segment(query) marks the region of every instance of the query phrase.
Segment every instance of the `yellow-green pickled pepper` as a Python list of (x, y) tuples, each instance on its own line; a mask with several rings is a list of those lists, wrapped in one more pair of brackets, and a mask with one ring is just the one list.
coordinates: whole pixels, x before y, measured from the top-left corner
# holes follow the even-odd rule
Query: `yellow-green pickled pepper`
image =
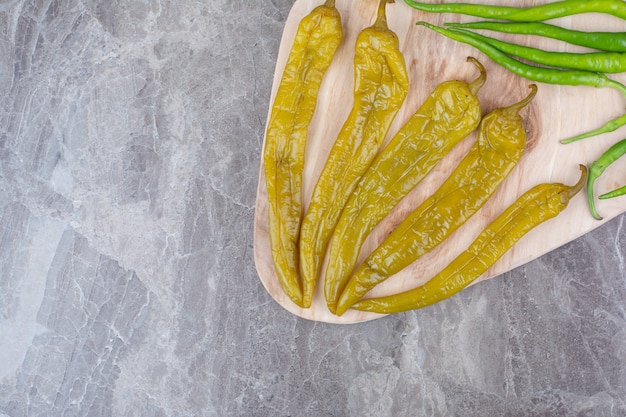
[(310, 305), (330, 237), (344, 206), (362, 175), (370, 164), (382, 145), (392, 121), (403, 103), (408, 91), (409, 82), (404, 58), (399, 48), (398, 36), (388, 28), (385, 7), (389, 0), (380, 0), (377, 19), (374, 24), (360, 33), (356, 41), (354, 63), (354, 102), (353, 107), (336, 140), (314, 188), (312, 199), (302, 223), (300, 235), (300, 264), (303, 283), (303, 303), (305, 307)]
[(421, 106), (394, 136), (383, 150), (374, 160), (364, 175), (354, 193), (346, 205), (332, 236), (324, 282), (325, 288), (324, 293), (329, 310), (334, 313), (339, 296), (356, 265), (360, 250), (367, 236), (403, 197), (407, 195), (454, 146), (477, 128), (482, 116), (480, 103), (476, 94), (486, 81), (486, 73), (482, 65), (473, 58), (467, 58), (479, 68), (480, 76), (470, 83), (458, 80), (445, 81), (436, 87)]
[(267, 129), (264, 153), (264, 163), (269, 205), (269, 231), (272, 257), (278, 280), (286, 295), (298, 306), (303, 306), (301, 282), (299, 274), (299, 262), (298, 241), (302, 215), (302, 175), (304, 164), (304, 155), (309, 125), (316, 107), (318, 93), (323, 76), (330, 64), (343, 38), (341, 19), (334, 0), (327, 0), (324, 5), (317, 7), (300, 21), (295, 37), (272, 107)]
[(549, 183), (537, 185), (520, 197), (487, 227), (474, 241), (470, 246), (446, 267), (425, 284), (410, 290), (389, 296), (367, 299), (358, 302), (351, 307), (358, 310), (387, 314), (403, 312), (428, 306), (448, 298), (459, 292), (478, 278), (528, 232), (538, 225), (560, 214), (568, 206), (569, 200), (582, 189), (586, 181), (587, 171), (584, 166), (580, 166), (582, 173), (581, 178), (575, 186), (568, 186), (558, 183)]
[(508, 107), (494, 110), (480, 122), (477, 142), (437, 191), (426, 200), (403, 221), (358, 268), (347, 284), (339, 300), (336, 314), (341, 315), (353, 304), (375, 286), (410, 264), (439, 244), (480, 209), (520, 160), (526, 144), (526, 135), (523, 120), (518, 112), (530, 102), (538, 90), (535, 85), (531, 85), (532, 91), (524, 100)]

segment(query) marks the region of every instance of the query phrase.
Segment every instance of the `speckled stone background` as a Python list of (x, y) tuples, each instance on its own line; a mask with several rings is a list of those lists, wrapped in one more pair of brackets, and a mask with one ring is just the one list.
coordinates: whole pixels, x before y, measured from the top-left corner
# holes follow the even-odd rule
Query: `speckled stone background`
[(282, 309), (264, 290), (254, 268), (252, 236), (257, 173), (275, 61), (282, 29), (293, 0), (129, 1), (59, 0), (22, 1), (3, 0), (0, 9), (0, 416), (204, 416), (315, 416), (577, 416), (626, 416), (626, 238), (623, 215), (584, 237), (503, 276), (475, 286), (434, 307), (356, 325), (337, 326), (301, 320)]

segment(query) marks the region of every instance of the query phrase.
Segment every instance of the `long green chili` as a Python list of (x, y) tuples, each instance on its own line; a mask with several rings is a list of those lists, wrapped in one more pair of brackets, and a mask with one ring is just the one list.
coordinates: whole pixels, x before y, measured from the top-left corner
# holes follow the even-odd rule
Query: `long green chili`
[(490, 58), (495, 62), (513, 73), (529, 80), (550, 84), (577, 86), (583, 85), (597, 87), (609, 87), (614, 88), (626, 96), (626, 86), (600, 73), (584, 71), (537, 67), (532, 65), (527, 64), (511, 58), (494, 47), (462, 32), (450, 30), (430, 24), (426, 22), (420, 21), (416, 25), (422, 25), (451, 39), (468, 44), (478, 49)]
[[(604, 74), (595, 72), (541, 67), (521, 62), (508, 56), (504, 53), (491, 45), (463, 32), (450, 30), (423, 22), (417, 22), (418, 25), (424, 26), (454, 40), (471, 45), (481, 51), (495, 62), (511, 72), (529, 80), (550, 84), (576, 86), (610, 87), (616, 89), (626, 96), (626, 85), (611, 79)], [(626, 125), (626, 114), (609, 121), (599, 128), (564, 140), (564, 144), (602, 133), (613, 131)]]
[(509, 22), (487, 21), (479, 21), (463, 23), (454, 22), (444, 23), (448, 27), (468, 29), (479, 29), (511, 34), (517, 34), (539, 36), (554, 39), (571, 44), (608, 52), (626, 52), (626, 32), (588, 32), (569, 29), (555, 25), (539, 22)]
[(620, 73), (626, 71), (626, 54), (615, 52), (599, 52), (579, 53), (546, 51), (541, 49), (503, 41), (476, 33), (466, 29), (458, 28), (452, 28), (451, 31), (460, 32), (473, 37), (494, 47), (506, 54), (515, 56), (540, 65), (568, 69), (605, 73)]
[(455, 13), (484, 18), (493, 18), (524, 22), (541, 21), (584, 13), (600, 13), (613, 15), (626, 20), (626, 3), (622, 0), (563, 0), (537, 6), (525, 8), (506, 6), (483, 5), (464, 3), (439, 3), (435, 4), (418, 2), (413, 0), (404, 0), (408, 5), (420, 11), (436, 13)]

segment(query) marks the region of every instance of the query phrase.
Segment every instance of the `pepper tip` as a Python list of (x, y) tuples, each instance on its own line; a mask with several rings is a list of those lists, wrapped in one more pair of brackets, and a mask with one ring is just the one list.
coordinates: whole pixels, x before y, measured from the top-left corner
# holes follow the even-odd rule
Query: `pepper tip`
[(487, 74), (485, 69), (483, 65), (475, 58), (469, 55), (466, 60), (467, 62), (471, 62), (477, 67), (480, 74), (476, 79), (469, 84), (469, 88), (471, 93), (475, 95), (485, 83), (487, 78)]
[(537, 84), (530, 84), (529, 87), (531, 91), (525, 98), (520, 101), (509, 106), (504, 109), (507, 113), (512, 114), (517, 113), (531, 102), (537, 93), (538, 89)]

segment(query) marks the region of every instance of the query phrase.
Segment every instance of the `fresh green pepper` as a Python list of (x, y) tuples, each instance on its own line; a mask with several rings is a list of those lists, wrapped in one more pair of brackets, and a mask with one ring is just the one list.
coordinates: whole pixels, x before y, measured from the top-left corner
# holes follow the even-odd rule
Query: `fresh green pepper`
[(302, 223), (300, 234), (300, 259), (303, 282), (303, 303), (305, 307), (310, 305), (330, 238), (345, 204), (351, 195), (359, 180), (378, 152), (388, 132), (389, 127), (404, 101), (408, 91), (409, 82), (404, 58), (399, 48), (398, 36), (388, 28), (385, 7), (389, 0), (381, 0), (378, 9), (378, 16), (375, 23), (361, 32), (356, 41), (354, 63), (355, 74), (354, 105), (335, 142), (314, 188), (312, 198)]
[(523, 59), (542, 66), (558, 67), (559, 68), (605, 73), (617, 73), (626, 72), (626, 54), (617, 52), (605, 52), (605, 51), (582, 53), (564, 52), (546, 51), (541, 49), (503, 41), (476, 33), (466, 29), (453, 27), (450, 31), (461, 32), (473, 37), (494, 47), (508, 55)]
[(362, 245), (369, 233), (391, 210), (397, 203), (427, 175), (437, 162), (461, 140), (475, 130), (481, 119), (481, 105), (476, 95), (485, 82), (486, 73), (482, 65), (473, 58), (468, 58), (479, 68), (480, 76), (470, 83), (454, 80), (441, 83), (432, 91), (423, 104), (390, 141), (368, 169), (344, 209), (331, 239), (327, 268), (325, 274), (325, 296), (329, 310), (335, 312), (337, 300), (356, 263)]
[(433, 13), (455, 13), (485, 18), (493, 18), (523, 22), (538, 22), (577, 14), (590, 13), (603, 13), (626, 19), (626, 3), (622, 0), (564, 0), (531, 7), (523, 8), (518, 7), (447, 2), (434, 4), (418, 2), (413, 0), (404, 0), (408, 5), (418, 10)]
[(588, 32), (569, 29), (555, 25), (539, 22), (507, 22), (484, 21), (460, 23), (452, 22), (444, 24), (449, 27), (469, 29), (481, 29), (511, 34), (517, 34), (539, 36), (554, 39), (574, 45), (582, 46), (606, 52), (626, 52), (626, 32)]
[(338, 302), (337, 315), (341, 315), (353, 304), (378, 284), (416, 260), (439, 244), (481, 208), (519, 161), (526, 145), (526, 134), (522, 117), (517, 113), (530, 102), (537, 92), (537, 86), (531, 85), (532, 92), (523, 100), (506, 108), (494, 110), (482, 120), (478, 132), (478, 139), (476, 143), (442, 185), (404, 220), (365, 260), (349, 280)]
[(587, 172), (585, 167), (581, 166), (582, 176), (575, 186), (567, 186), (559, 183), (543, 184), (534, 187), (519, 198), (488, 226), (474, 241), (469, 247), (440, 272), (422, 286), (400, 293), (383, 297), (362, 300), (353, 305), (352, 309), (387, 314), (398, 313), (431, 305), (455, 295), (477, 279), (528, 232), (540, 224), (560, 214), (567, 206), (570, 200), (583, 188)]
[[(608, 78), (605, 74), (596, 72), (553, 68), (548, 68), (527, 64), (512, 58), (491, 45), (463, 32), (445, 29), (425, 22), (419, 22), (416, 24), (425, 26), (451, 39), (471, 45), (478, 49), (489, 57), (495, 62), (511, 72), (529, 80), (550, 84), (576, 86), (610, 87), (616, 89), (626, 96), (626, 86), (619, 82)], [(602, 133), (613, 131), (626, 124), (626, 114), (609, 121), (599, 128), (562, 141), (564, 143), (568, 143)]]
[(269, 229), (272, 258), (278, 280), (286, 295), (298, 306), (303, 306), (302, 292), (299, 274), (299, 261), (298, 242), (302, 213), (302, 175), (304, 164), (304, 155), (308, 130), (316, 105), (318, 93), (323, 76), (331, 62), (343, 38), (341, 19), (334, 0), (327, 0), (325, 4), (316, 8), (301, 20), (272, 107), (267, 129), (264, 152), (264, 166), (269, 206)]
[(422, 25), (451, 39), (471, 45), (478, 49), (498, 64), (515, 74), (532, 81), (550, 84), (577, 86), (583, 85), (597, 87), (610, 87), (616, 89), (626, 96), (626, 86), (616, 81), (609, 78), (605, 75), (597, 72), (573, 70), (540, 67), (527, 64), (514, 59), (487, 43), (479, 40), (463, 32), (445, 29), (425, 22), (417, 22), (418, 25)]
[[(599, 220), (603, 219), (598, 213), (595, 206), (594, 195), (594, 184), (597, 178), (601, 176), (608, 167), (614, 162), (626, 154), (626, 139), (623, 139), (612, 146), (608, 149), (595, 161), (589, 166), (589, 174), (587, 182), (587, 197), (590, 210), (593, 217)], [(613, 197), (620, 195), (621, 189), (619, 189), (600, 197), (604, 199)]]

